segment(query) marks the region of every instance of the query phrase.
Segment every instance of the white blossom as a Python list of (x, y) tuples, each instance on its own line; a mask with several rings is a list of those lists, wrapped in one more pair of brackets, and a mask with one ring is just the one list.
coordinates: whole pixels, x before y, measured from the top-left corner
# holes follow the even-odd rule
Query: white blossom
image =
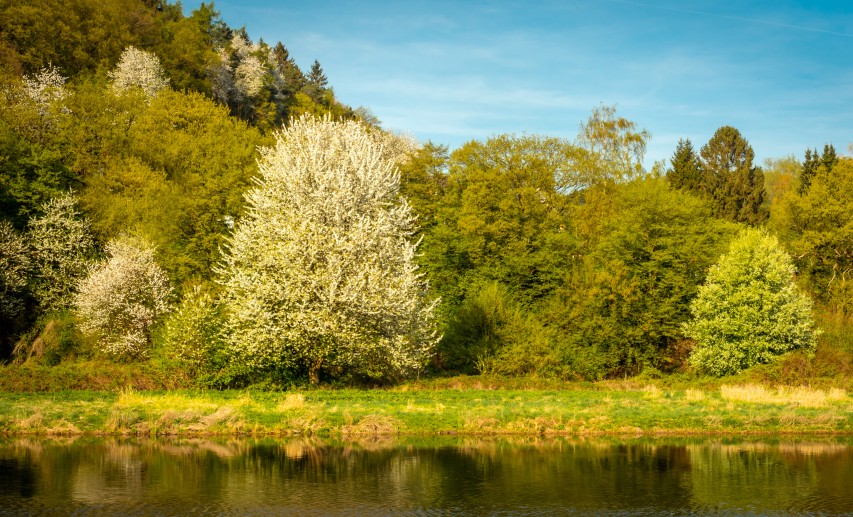
[(209, 74), (212, 85), (212, 92), (215, 99), (223, 103), (227, 103), (235, 89), (233, 73), (231, 68), (229, 55), (224, 49), (220, 48), (218, 52), (219, 59), (210, 67)]
[(27, 96), (39, 106), (39, 113), (43, 116), (47, 114), (50, 106), (56, 103), (61, 103), (63, 99), (68, 95), (65, 89), (66, 78), (62, 76), (54, 66), (50, 65), (41, 69), (33, 76), (29, 76), (24, 79), (24, 90)]
[(226, 294), (231, 348), (252, 366), (307, 366), (312, 383), (317, 382), (320, 366), (335, 366), (372, 376), (401, 375), (421, 368), (436, 341), (433, 303), (426, 302), (427, 285), (414, 262), (416, 243), (412, 242), (414, 216), (407, 202), (398, 195), (399, 175), (393, 163), (385, 158), (365, 128), (356, 122), (336, 122), (302, 117), (276, 135), (276, 146), (262, 150), (259, 185), (248, 193), (249, 212), (238, 223), (221, 271)]
[(30, 259), (24, 238), (6, 221), (0, 221), (0, 318), (10, 318), (16, 316), (24, 308), (23, 295), (26, 288), (30, 266)]
[(75, 304), (81, 330), (97, 339), (102, 351), (114, 357), (123, 359), (146, 356), (150, 340), (150, 328), (160, 316), (168, 312), (172, 292), (167, 276), (154, 260), (154, 249), (144, 242), (126, 238), (110, 242), (107, 246), (109, 258), (93, 267), (87, 277), (80, 282), (75, 300)]
[(32, 252), (36, 279), (34, 292), (42, 307), (49, 310), (65, 308), (71, 304), (76, 283), (87, 273), (95, 252), (95, 245), (89, 223), (78, 210), (76, 198), (71, 193), (51, 199), (42, 206), (43, 214), (30, 220), (28, 236)]
[(408, 162), (411, 158), (412, 154), (420, 149), (421, 145), (413, 135), (404, 132), (398, 133), (377, 128), (370, 131), (370, 134), (376, 144), (380, 146), (384, 157), (394, 163), (400, 165)]
[(231, 42), (231, 46), (235, 53), (242, 59), (260, 50), (260, 46), (252, 43), (246, 39), (242, 33), (236, 32), (232, 37)]
[(242, 96), (247, 97), (255, 97), (260, 93), (264, 85), (265, 67), (257, 57), (250, 55), (243, 58), (237, 66), (234, 73), (235, 81), (235, 86)]
[(113, 88), (118, 94), (134, 88), (139, 88), (150, 98), (169, 84), (165, 76), (159, 60), (155, 54), (129, 46), (124, 50), (116, 67), (109, 75), (113, 82)]

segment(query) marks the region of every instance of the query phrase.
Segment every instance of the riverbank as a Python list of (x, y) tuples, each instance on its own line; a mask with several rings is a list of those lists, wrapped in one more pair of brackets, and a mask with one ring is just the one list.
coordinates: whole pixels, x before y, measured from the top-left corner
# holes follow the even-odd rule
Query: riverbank
[(116, 392), (68, 391), (49, 393), (0, 393), (0, 434), (72, 435), (199, 436), (229, 435), (270, 436), (331, 436), (352, 437), (460, 434), (465, 435), (593, 435), (636, 436), (724, 434), (733, 435), (810, 433), (853, 434), (853, 400), (844, 390), (726, 385), (711, 389), (665, 390), (651, 385), (635, 389), (603, 389), (599, 387), (572, 390), (452, 389), (417, 389), (406, 385), (392, 389), (317, 389), (282, 392), (244, 391), (137, 391), (129, 388)]

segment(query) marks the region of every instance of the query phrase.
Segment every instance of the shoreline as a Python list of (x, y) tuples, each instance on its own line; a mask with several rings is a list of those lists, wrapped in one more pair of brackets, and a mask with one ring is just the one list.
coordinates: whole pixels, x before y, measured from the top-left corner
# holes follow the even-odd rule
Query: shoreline
[(175, 391), (136, 391), (127, 389), (117, 392), (72, 391), (45, 393), (0, 393), (0, 436), (235, 437), (325, 437), (344, 438), (453, 436), (466, 437), (528, 436), (533, 437), (733, 437), (811, 435), (830, 436), (853, 436), (853, 399), (842, 390), (779, 387), (767, 388), (756, 385), (724, 386), (716, 390), (664, 390), (650, 385), (641, 389), (529, 390), (439, 389), (411, 391), (399, 388), (388, 390), (318, 389), (284, 392), (179, 390)]

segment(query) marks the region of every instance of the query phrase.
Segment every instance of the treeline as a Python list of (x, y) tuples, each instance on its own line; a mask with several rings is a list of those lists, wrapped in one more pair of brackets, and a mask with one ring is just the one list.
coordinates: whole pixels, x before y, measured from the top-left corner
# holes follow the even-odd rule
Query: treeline
[[(725, 256), (743, 284), (769, 284), (737, 263), (736, 242), (750, 243), (747, 262), (764, 263), (781, 278), (773, 293), (792, 290), (793, 280), (848, 336), (853, 308), (853, 160), (838, 155), (832, 146), (806, 151), (803, 163), (792, 157), (755, 165), (753, 149), (736, 128), (722, 126), (697, 152), (689, 140), (680, 141), (670, 161), (646, 172), (642, 166), (648, 134), (607, 106), (595, 108), (573, 141), (544, 136), (501, 135), (452, 150), (384, 132), (370, 112), (338, 103), (318, 61), (304, 74), (281, 42), (271, 46), (223, 23), (211, 3), (184, 16), (179, 4), (127, 0), (0, 3), (0, 301), (2, 359), (55, 363), (94, 356), (112, 360), (170, 360), (209, 386), (233, 386), (270, 378), (280, 381), (387, 378), (387, 370), (369, 370), (389, 354), (361, 358), (364, 368), (350, 368), (341, 351), (259, 363), (251, 369), (239, 364), (223, 333), (234, 332), (227, 299), (229, 252), (236, 231), (258, 217), (245, 197), (258, 174), (258, 147), (273, 147), (276, 129), (301, 116), (360, 121), (368, 138), (401, 171), (397, 187), (416, 217), (420, 272), (429, 285), (441, 338), (425, 364), (432, 373), (490, 373), (592, 379), (686, 371), (699, 366), (688, 357), (706, 341), (700, 326), (690, 324), (701, 312), (696, 299), (725, 300), (759, 295), (726, 284), (707, 288), (710, 272)], [(814, 355), (813, 326), (807, 321), (798, 327), (804, 335), (756, 342), (758, 363), (795, 348)], [(852, 371), (850, 343), (823, 338), (817, 349), (840, 375)], [(740, 329), (769, 326), (765, 313), (730, 323)], [(809, 311), (808, 305), (788, 298), (783, 307), (798, 307), (793, 321)]]
[[(851, 315), (851, 245), (853, 160), (839, 157), (828, 145), (820, 159), (782, 169), (775, 161), (766, 172), (754, 163), (754, 151), (737, 129), (722, 126), (696, 154), (690, 141), (681, 140), (668, 166), (659, 163), (650, 173), (640, 167), (647, 135), (609, 108), (598, 108), (581, 128), (575, 142), (535, 136), (499, 136), (484, 142), (471, 142), (452, 152), (427, 145), (403, 168), (408, 179), (403, 189), (422, 215), (424, 267), (442, 298), (446, 329), (436, 361), (440, 367), (453, 370), (595, 379), (641, 373), (683, 371), (696, 344), (685, 327), (691, 318), (690, 306), (711, 269), (746, 227), (763, 227), (782, 239), (770, 247), (783, 248), (793, 255), (798, 281), (823, 309), (846, 319)], [(767, 315), (735, 323), (726, 332), (733, 341), (748, 327), (771, 326)], [(765, 190), (765, 174), (774, 180), (773, 203)], [(839, 361), (849, 369), (849, 354)]]

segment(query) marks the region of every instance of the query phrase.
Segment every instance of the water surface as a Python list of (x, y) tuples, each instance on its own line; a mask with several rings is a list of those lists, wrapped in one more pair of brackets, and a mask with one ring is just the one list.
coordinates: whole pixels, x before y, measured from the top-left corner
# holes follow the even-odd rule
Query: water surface
[(0, 441), (0, 515), (64, 514), (213, 515), (584, 515), (589, 513), (619, 515), (853, 515), (853, 444), (849, 439), (777, 440), (749, 441), (712, 439), (692, 440), (592, 440), (519, 438), (480, 440), (471, 439), (379, 440), (352, 443), (317, 439), (195, 440), (9, 438)]

